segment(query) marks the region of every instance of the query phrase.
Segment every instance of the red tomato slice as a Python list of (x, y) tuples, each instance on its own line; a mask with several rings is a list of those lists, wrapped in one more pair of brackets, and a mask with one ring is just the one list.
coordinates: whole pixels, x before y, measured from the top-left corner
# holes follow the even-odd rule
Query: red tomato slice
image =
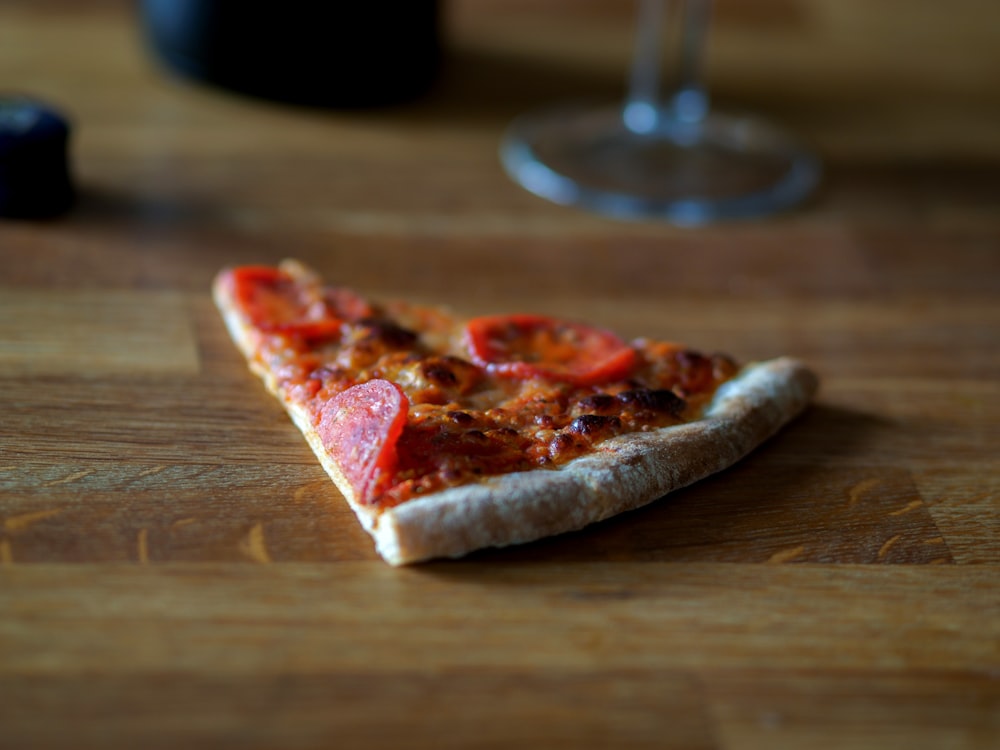
[(320, 412), (317, 429), (324, 446), (337, 461), (358, 498), (363, 503), (371, 502), (395, 472), (398, 460), (396, 446), (407, 420), (409, 402), (402, 390), (395, 383), (381, 379), (374, 379), (347, 389), (326, 403)]
[(580, 385), (593, 385), (626, 377), (635, 365), (637, 356), (634, 350), (612, 332), (579, 323), (532, 315), (510, 315), (506, 316), (488, 316), (474, 319), (467, 324), (465, 335), (466, 344), (473, 361), (498, 375), (514, 378), (538, 377)]
[(342, 287), (330, 287), (323, 290), (323, 299), (327, 307), (333, 314), (342, 319), (354, 322), (366, 318), (375, 316), (376, 312), (372, 305), (363, 297), (350, 289)]
[(353, 321), (372, 315), (374, 310), (365, 299), (350, 290), (332, 287), (324, 288), (296, 277), (278, 268), (262, 266), (247, 266), (234, 269), (230, 274), (234, 300), (256, 329), (266, 333), (275, 333), (311, 339), (338, 337), (342, 321)]
[(260, 266), (244, 266), (233, 270), (230, 275), (234, 301), (255, 327), (262, 328), (293, 322), (302, 319), (305, 313), (301, 300), (296, 297), (294, 280), (286, 274), (275, 268)]

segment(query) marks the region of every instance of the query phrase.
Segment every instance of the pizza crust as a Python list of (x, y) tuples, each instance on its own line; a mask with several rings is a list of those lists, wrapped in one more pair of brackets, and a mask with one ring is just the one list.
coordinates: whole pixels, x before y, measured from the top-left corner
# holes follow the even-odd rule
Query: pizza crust
[(576, 459), (559, 468), (501, 475), (472, 486), (457, 487), (410, 501), (382, 513), (371, 531), (381, 556), (394, 566), (439, 557), (458, 557), (477, 549), (517, 544), (575, 530), (643, 505), (731, 466), (761, 444), (806, 407), (818, 388), (817, 377), (801, 363), (788, 357), (747, 366), (735, 379), (723, 384), (702, 420), (645, 433), (625, 434), (602, 443), (596, 453)]
[(217, 283), (212, 291), (229, 333), (267, 389), (280, 400), (324, 468), (375, 542), (379, 554), (391, 565), (402, 565), (440, 557), (459, 557), (477, 549), (513, 545), (571, 531), (639, 507), (735, 464), (796, 416), (809, 404), (819, 384), (814, 374), (797, 360), (785, 358), (749, 365), (719, 389), (701, 420), (651, 431), (621, 435), (601, 443), (593, 453), (575, 459), (558, 468), (511, 473), (416, 498), (382, 512), (359, 502), (344, 474), (325, 448), (305, 409), (286, 399), (271, 373), (256, 357), (255, 333), (241, 321), (223, 284)]

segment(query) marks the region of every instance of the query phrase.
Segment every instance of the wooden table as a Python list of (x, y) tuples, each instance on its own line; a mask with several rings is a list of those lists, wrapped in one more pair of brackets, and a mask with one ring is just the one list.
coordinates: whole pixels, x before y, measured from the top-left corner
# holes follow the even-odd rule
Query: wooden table
[[(149, 60), (128, 3), (21, 0), (0, 5), (0, 91), (27, 91), (60, 105), (75, 121), (72, 161), (82, 195), (73, 213), (53, 222), (0, 222), (0, 747), (285, 748), (355, 747), (992, 748), (1000, 744), (1000, 440), (1000, 6), (993, 2), (870, 3), (865, 0), (762, 0), (720, 3), (708, 70), (718, 104), (765, 113), (814, 142), (827, 165), (824, 187), (810, 204), (787, 216), (693, 230), (652, 223), (619, 223), (543, 202), (508, 181), (495, 158), (498, 138), (513, 115), (566, 96), (618, 97), (629, 44), (629, 4), (456, 0), (447, 7), (448, 62), (433, 93), (410, 106), (355, 112), (306, 110), (248, 99), (178, 80)], [(383, 564), (288, 419), (245, 368), (209, 301), (209, 280), (222, 265), (274, 261), (293, 255), (370, 294), (444, 303), (465, 315), (519, 309), (590, 319), (628, 334), (674, 338), (752, 359), (792, 352), (822, 374), (822, 394), (808, 414), (737, 467), (645, 509), (559, 539), (400, 570)]]

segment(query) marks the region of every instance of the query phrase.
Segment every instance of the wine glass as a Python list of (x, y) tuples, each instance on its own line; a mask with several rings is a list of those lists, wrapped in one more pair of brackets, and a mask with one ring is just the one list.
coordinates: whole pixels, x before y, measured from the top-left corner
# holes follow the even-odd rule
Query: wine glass
[[(722, 220), (763, 216), (791, 207), (807, 197), (820, 180), (820, 161), (791, 135), (760, 119), (712, 112), (702, 78), (701, 65), (711, 13), (711, 0), (682, 0), (667, 7), (664, 0), (639, 0), (636, 40), (626, 99), (623, 105), (600, 107), (569, 105), (523, 115), (511, 124), (500, 145), (501, 161), (510, 176), (529, 191), (560, 204), (572, 205), (621, 219), (659, 219), (679, 225), (699, 225)], [(665, 31), (676, 18), (681, 22), (675, 84), (666, 93), (661, 73)]]

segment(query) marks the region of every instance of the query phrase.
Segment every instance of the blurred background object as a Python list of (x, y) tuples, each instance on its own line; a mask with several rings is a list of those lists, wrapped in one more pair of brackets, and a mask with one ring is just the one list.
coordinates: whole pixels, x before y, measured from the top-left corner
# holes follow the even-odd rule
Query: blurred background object
[(426, 91), (438, 72), (440, 52), (438, 0), (399, 0), (387, 3), (250, 0), (141, 0), (140, 10), (146, 37), (160, 59), (171, 69), (191, 78), (258, 97), (305, 105), (339, 107), (359, 107), (392, 104), (410, 99)]
[(70, 126), (66, 118), (49, 105), (23, 95), (0, 95), (0, 216), (19, 218), (49, 218), (63, 213), (73, 204), (74, 192), (71, 180), (67, 154), (70, 132)]
[(811, 150), (771, 123), (743, 114), (721, 114), (711, 110), (702, 67), (713, 3), (709, 0), (643, 0), (638, 6), (634, 52), (626, 98), (609, 106), (561, 104), (520, 116), (507, 131), (500, 154), (510, 176), (529, 191), (558, 203), (577, 206), (617, 218), (661, 220), (689, 226), (739, 218), (760, 218), (801, 203), (819, 183), (820, 163)]

